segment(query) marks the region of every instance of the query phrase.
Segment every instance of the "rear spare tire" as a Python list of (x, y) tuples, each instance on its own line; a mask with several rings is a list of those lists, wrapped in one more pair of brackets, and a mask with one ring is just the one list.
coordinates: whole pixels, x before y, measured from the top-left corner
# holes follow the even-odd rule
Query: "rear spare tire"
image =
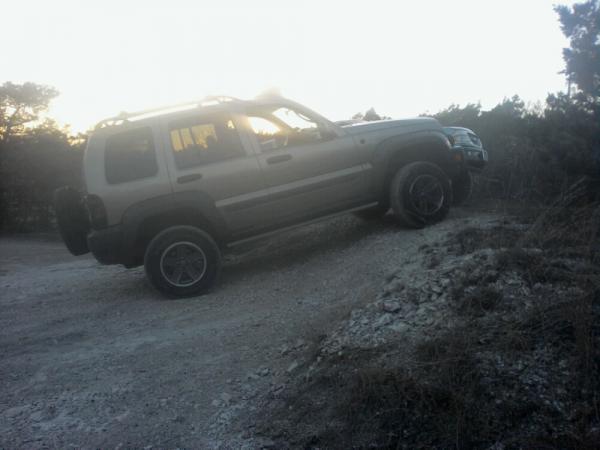
[(60, 234), (68, 249), (72, 254), (78, 256), (89, 252), (87, 240), (87, 235), (90, 229), (89, 219), (80, 193), (76, 190), (68, 186), (56, 189), (53, 198), (53, 203), (58, 227)]
[(174, 226), (164, 230), (151, 240), (145, 252), (144, 263), (146, 275), (155, 288), (170, 297), (186, 297), (204, 294), (212, 287), (218, 276), (221, 265), (221, 254), (218, 246), (210, 235), (198, 228), (191, 226)]
[(394, 176), (390, 185), (390, 200), (393, 213), (397, 220), (407, 226), (414, 228), (421, 228), (427, 225), (439, 222), (447, 216), (452, 199), (452, 193), (450, 181), (446, 175), (439, 167), (432, 163), (419, 161), (411, 163), (399, 169)]

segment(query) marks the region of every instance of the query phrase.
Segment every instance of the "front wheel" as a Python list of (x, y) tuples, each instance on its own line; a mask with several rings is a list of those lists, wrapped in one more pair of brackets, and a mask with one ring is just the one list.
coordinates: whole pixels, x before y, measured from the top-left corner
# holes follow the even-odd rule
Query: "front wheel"
[(174, 226), (163, 231), (153, 238), (145, 252), (144, 263), (146, 274), (153, 286), (163, 293), (171, 297), (187, 297), (206, 293), (213, 285), (219, 273), (221, 264), (221, 257), (219, 249), (212, 237), (205, 232), (195, 227), (189, 226)]
[(390, 198), (392, 210), (396, 219), (403, 224), (412, 228), (421, 228), (427, 225), (439, 222), (447, 216), (452, 200), (452, 193), (450, 180), (440, 168), (434, 164), (427, 162), (417, 161), (400, 168), (394, 176), (390, 185)]

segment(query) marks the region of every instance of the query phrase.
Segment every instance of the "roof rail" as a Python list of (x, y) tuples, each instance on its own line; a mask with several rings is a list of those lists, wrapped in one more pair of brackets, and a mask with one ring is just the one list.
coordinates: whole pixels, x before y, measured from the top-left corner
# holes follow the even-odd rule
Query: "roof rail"
[(219, 95), (214, 95), (212, 96), (208, 96), (198, 101), (188, 102), (133, 112), (121, 112), (119, 115), (102, 120), (95, 125), (94, 130), (98, 130), (104, 128), (121, 125), (125, 123), (170, 112), (182, 111), (187, 109), (198, 108), (211, 105), (235, 101), (242, 101), (234, 97)]

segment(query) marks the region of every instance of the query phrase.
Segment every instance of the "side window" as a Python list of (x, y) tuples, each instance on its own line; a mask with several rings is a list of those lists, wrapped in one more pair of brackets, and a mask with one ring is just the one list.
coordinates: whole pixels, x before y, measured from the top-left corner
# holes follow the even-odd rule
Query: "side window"
[(263, 117), (257, 116), (248, 116), (250, 125), (263, 151), (274, 150), (285, 146), (286, 134), (277, 124)]
[(169, 128), (171, 145), (177, 168), (183, 169), (221, 161), (245, 155), (238, 133), (232, 121), (226, 117), (199, 117), (195, 118), (188, 118), (170, 123)]
[(323, 136), (318, 123), (300, 112), (284, 107), (271, 107), (247, 114), (251, 128), (259, 142), (263, 151), (271, 150), (299, 145), (304, 145), (318, 142), (323, 140)]
[(154, 142), (151, 128), (147, 127), (116, 134), (108, 138), (106, 142), (105, 155), (105, 174), (108, 183), (113, 184), (122, 183), (153, 176), (158, 172)]

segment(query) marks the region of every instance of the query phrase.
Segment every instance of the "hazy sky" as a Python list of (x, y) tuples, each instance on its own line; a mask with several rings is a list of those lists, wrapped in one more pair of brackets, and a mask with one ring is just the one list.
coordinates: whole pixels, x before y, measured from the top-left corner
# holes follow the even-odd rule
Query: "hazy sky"
[(14, 0), (2, 4), (0, 81), (31, 81), (55, 86), (62, 94), (52, 103), (51, 114), (77, 131), (86, 129), (99, 120), (123, 110), (133, 110), (197, 99), (212, 93), (251, 98), (263, 89), (277, 85), (283, 94), (337, 120), (373, 106), (379, 113), (397, 117), (413, 116), (428, 111), (433, 113), (453, 103), (481, 102), (487, 108), (516, 93), (528, 101), (544, 100), (547, 93), (565, 88), (561, 49), (566, 45), (551, 0), (459, 0), (265, 1), (253, 0), (189, 1), (44, 1)]

